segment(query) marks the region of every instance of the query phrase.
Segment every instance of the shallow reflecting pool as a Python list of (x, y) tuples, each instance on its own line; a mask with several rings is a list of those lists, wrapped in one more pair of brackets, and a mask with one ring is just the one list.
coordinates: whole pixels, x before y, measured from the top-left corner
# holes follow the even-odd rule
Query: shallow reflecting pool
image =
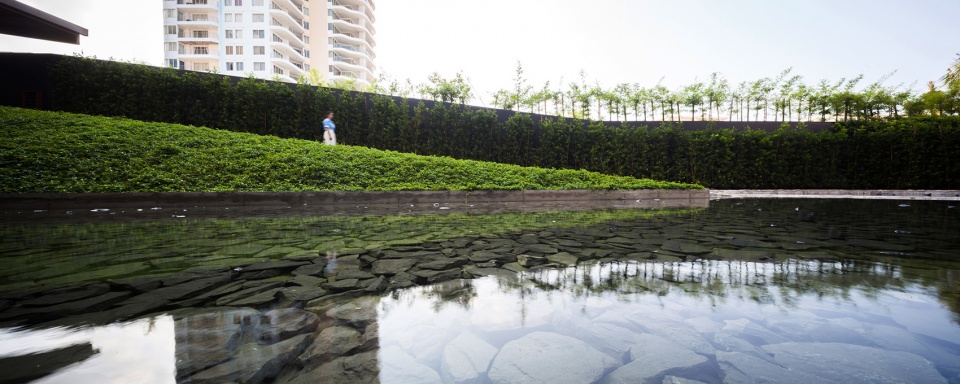
[(513, 383), (960, 382), (960, 213), (955, 202), (834, 200), (720, 200), (705, 209), (674, 210), (372, 216), (343, 217), (2, 224), (0, 276), (0, 382), (81, 383), (272, 383), (363, 382), (404, 383)]

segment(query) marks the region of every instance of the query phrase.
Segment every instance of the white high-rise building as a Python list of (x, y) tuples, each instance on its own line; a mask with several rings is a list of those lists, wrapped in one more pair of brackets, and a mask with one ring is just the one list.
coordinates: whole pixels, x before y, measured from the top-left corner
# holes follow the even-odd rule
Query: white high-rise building
[(254, 75), (259, 78), (295, 81), (314, 70), (327, 82), (354, 81), (359, 88), (370, 84), (375, 80), (374, 4), (371, 0), (163, 0), (165, 65), (170, 67), (198, 71), (209, 71), (238, 76)]

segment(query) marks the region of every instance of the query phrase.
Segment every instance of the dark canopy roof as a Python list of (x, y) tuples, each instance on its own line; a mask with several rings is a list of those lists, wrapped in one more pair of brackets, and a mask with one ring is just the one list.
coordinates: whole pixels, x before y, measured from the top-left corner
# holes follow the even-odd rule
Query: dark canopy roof
[(14, 0), (0, 0), (0, 34), (5, 34), (37, 39), (47, 40), (66, 43), (79, 44), (79, 35), (88, 36), (88, 30), (84, 28)]

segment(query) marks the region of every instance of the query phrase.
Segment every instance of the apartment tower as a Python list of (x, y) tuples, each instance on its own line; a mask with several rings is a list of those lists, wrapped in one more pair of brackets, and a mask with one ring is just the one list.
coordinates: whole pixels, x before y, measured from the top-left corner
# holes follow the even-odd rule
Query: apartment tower
[(314, 70), (327, 82), (353, 82), (359, 88), (374, 82), (375, 62), (374, 0), (162, 0), (164, 23), (164, 57), (166, 66), (185, 70), (210, 71), (236, 76), (253, 76), (266, 79), (277, 78), (290, 83), (307, 76)]

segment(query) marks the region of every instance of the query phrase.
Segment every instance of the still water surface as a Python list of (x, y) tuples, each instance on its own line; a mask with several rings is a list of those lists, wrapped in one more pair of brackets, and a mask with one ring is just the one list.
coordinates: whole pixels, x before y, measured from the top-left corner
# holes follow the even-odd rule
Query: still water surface
[[(952, 202), (781, 200), (723, 200), (704, 210), (635, 213), (466, 215), (198, 222), (44, 225), (7, 224), (4, 228), (0, 315), (8, 325), (0, 331), (0, 382), (79, 383), (330, 382), (443, 383), (827, 382), (960, 382), (960, 214)], [(32, 292), (75, 292), (112, 279), (180, 273), (191, 268), (227, 268), (265, 259), (283, 260), (336, 251), (340, 274), (355, 276), (374, 271), (361, 258), (389, 258), (391, 253), (421, 255), (453, 249), (442, 260), (464, 257), (473, 261), (456, 267), (474, 279), (457, 278), (390, 289), (382, 294), (331, 294), (312, 301), (278, 300), (248, 305), (216, 305), (217, 301), (158, 310), (132, 320), (87, 322), (82, 314), (62, 319), (30, 315), (42, 301), (61, 302)], [(71, 352), (60, 369), (25, 379), (16, 359), (56, 351), (71, 345), (90, 346)], [(573, 255), (578, 263), (549, 262), (529, 269), (510, 265), (517, 255), (552, 257), (551, 253)], [(477, 256), (513, 253), (513, 259), (478, 262)], [(294, 285), (283, 275), (267, 278), (281, 282), (277, 289)], [(353, 255), (360, 256), (355, 270), (350, 269)], [(244, 276), (242, 285), (262, 283)], [(337, 275), (317, 273), (332, 283)], [(116, 283), (103, 292), (116, 293)]]

